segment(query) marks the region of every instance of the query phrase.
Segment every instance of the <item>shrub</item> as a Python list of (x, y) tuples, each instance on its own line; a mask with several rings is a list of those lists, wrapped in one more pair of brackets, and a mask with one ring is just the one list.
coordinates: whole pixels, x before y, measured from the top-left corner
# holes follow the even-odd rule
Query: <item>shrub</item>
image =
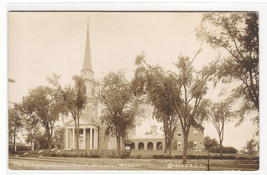
[(88, 157), (93, 158), (100, 158), (100, 156), (98, 155), (91, 155)]
[(130, 156), (130, 154), (129, 153), (125, 153), (121, 155), (121, 158), (126, 159), (124, 158), (129, 158)]
[(143, 157), (141, 155), (137, 155), (136, 158), (137, 159), (142, 159)]
[(236, 159), (236, 157), (234, 156), (224, 156), (214, 155), (216, 156), (212, 156), (209, 158), (214, 159)]
[(172, 159), (174, 157), (167, 155), (163, 157), (165, 158), (163, 159)]
[(175, 155), (174, 158), (177, 159), (182, 159), (184, 157), (181, 155)]
[[(229, 147), (231, 146), (227, 147), (222, 147), (223, 154), (224, 153), (231, 153), (236, 154), (237, 153), (237, 149), (236, 149), (233, 147)], [(220, 147), (215, 147), (211, 149), (210, 152), (215, 153), (220, 153)]]

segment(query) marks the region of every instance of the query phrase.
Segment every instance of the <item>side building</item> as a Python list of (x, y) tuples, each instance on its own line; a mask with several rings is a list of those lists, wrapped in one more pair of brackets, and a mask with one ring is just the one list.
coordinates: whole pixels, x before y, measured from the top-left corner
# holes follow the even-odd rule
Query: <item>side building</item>
[[(151, 127), (151, 131), (146, 132), (145, 135), (141, 135), (139, 136), (133, 133), (129, 136), (129, 140), (132, 142), (132, 146), (131, 155), (152, 155), (163, 154), (166, 146), (165, 143), (165, 139), (163, 134), (159, 134), (157, 130), (157, 126), (156, 125), (152, 125)], [(204, 147), (203, 143), (204, 139), (204, 129), (196, 128), (192, 127), (189, 132), (188, 139), (188, 151), (191, 152), (198, 152), (203, 151)], [(173, 155), (178, 154), (182, 154), (182, 152), (184, 148), (183, 135), (182, 131), (181, 126), (179, 123), (176, 131), (174, 135), (172, 146), (172, 153)]]

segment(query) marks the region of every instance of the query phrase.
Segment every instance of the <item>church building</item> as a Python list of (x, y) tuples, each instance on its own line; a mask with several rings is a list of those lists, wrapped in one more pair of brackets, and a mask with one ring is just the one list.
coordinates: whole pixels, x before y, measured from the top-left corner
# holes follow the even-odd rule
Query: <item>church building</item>
[[(88, 102), (80, 117), (79, 132), (79, 136), (78, 141), (79, 145), (79, 149), (92, 150), (116, 150), (116, 141), (115, 137), (105, 137), (105, 127), (99, 122), (98, 111), (97, 103), (95, 94), (96, 88), (96, 84), (94, 80), (94, 74), (92, 66), (92, 62), (90, 46), (89, 33), (89, 24), (87, 24), (87, 33), (86, 38), (84, 58), (83, 67), (81, 71), (81, 77), (85, 80), (86, 88), (86, 94), (88, 98)], [(129, 134), (127, 142), (131, 142), (132, 144), (131, 150), (133, 154), (144, 154), (142, 153), (151, 154), (159, 154), (163, 153), (165, 146), (165, 140), (163, 134), (158, 134), (157, 127), (156, 125), (153, 125), (150, 132), (148, 132), (141, 136), (137, 136), (134, 128)], [(77, 147), (75, 129), (75, 124), (73, 119), (64, 123), (65, 132), (64, 141), (66, 150), (76, 149)], [(192, 128), (189, 134), (189, 139), (193, 144), (193, 150), (198, 151), (203, 151), (203, 141), (204, 137), (203, 130)], [(178, 125), (178, 129), (175, 134), (174, 139), (173, 145), (175, 150), (179, 151), (183, 149), (183, 140), (182, 133)], [(124, 147), (122, 142), (121, 149), (125, 148)]]
[[(98, 115), (97, 102), (95, 96), (95, 91), (96, 85), (94, 81), (94, 73), (92, 67), (92, 63), (90, 46), (89, 33), (89, 26), (87, 23), (87, 34), (86, 38), (84, 58), (83, 67), (81, 71), (81, 77), (85, 80), (86, 88), (86, 94), (88, 98), (88, 102), (80, 117), (79, 132), (79, 149), (107, 149), (107, 142), (104, 137), (105, 129), (98, 120)], [(76, 135), (75, 134), (75, 124), (73, 119), (72, 119), (64, 124), (65, 128), (65, 149), (76, 149), (77, 147), (75, 139)]]

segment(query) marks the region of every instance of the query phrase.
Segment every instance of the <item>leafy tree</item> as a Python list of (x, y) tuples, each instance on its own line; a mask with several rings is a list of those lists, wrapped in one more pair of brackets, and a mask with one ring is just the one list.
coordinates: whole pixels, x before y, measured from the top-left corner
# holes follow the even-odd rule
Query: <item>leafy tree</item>
[[(167, 111), (174, 111), (175, 117), (181, 124), (183, 134), (184, 148), (187, 148), (188, 144), (188, 136), (190, 127), (202, 128), (201, 123), (201, 116), (206, 115), (205, 110), (207, 104), (207, 100), (203, 100), (203, 96), (207, 93), (207, 82), (211, 80), (211, 76), (215, 71), (215, 66), (216, 62), (212, 63), (208, 66), (204, 67), (201, 71), (195, 71), (193, 66), (193, 62), (196, 56), (192, 60), (188, 57), (181, 55), (179, 56), (178, 61), (173, 64), (177, 67), (177, 72), (167, 72), (167, 75), (163, 74), (160, 70), (159, 66), (152, 66), (146, 63), (143, 55), (137, 57), (136, 64), (138, 65), (137, 72), (135, 76), (138, 78), (136, 84), (137, 88), (137, 92), (140, 91), (139, 93), (146, 93), (150, 96), (152, 94), (156, 96), (156, 100), (152, 100), (156, 109), (161, 109), (160, 105), (163, 104), (163, 108), (162, 112), (166, 114)], [(150, 78), (151, 76), (158, 77), (163, 77), (167, 79), (165, 80), (159, 79), (161, 86), (168, 86), (164, 90), (159, 92), (155, 89), (156, 87), (152, 82)], [(187, 149), (183, 149), (183, 163), (187, 163), (186, 162)], [(165, 96), (170, 97), (169, 101), (164, 106), (165, 102), (161, 99), (166, 99)], [(167, 80), (168, 80), (166, 84), (162, 83)], [(155, 93), (150, 93), (155, 91)], [(144, 73), (137, 73), (142, 72)]]
[(231, 112), (232, 98), (229, 98), (224, 101), (219, 102), (215, 103), (210, 102), (208, 106), (207, 107), (207, 120), (211, 122), (215, 128), (218, 134), (219, 139), (220, 151), (220, 155), (222, 158), (223, 149), (223, 145), (222, 145), (224, 138), (224, 134), (225, 124), (230, 121), (233, 120), (234, 114), (235, 113)]
[(146, 65), (139, 64), (135, 72), (135, 76), (132, 82), (133, 89), (135, 96), (142, 96), (147, 94), (147, 98), (149, 103), (154, 107), (153, 117), (158, 121), (163, 123), (163, 129), (165, 137), (165, 148), (164, 152), (166, 153), (167, 149), (169, 150), (169, 155), (171, 155), (172, 143), (175, 131), (177, 127), (177, 123), (178, 119), (175, 114), (175, 110), (174, 106), (175, 98), (180, 98), (176, 95), (180, 93), (176, 93), (174, 96), (171, 92), (172, 90), (170, 84), (173, 84), (173, 79), (172, 75), (169, 75), (165, 72), (159, 66), (153, 67), (149, 65), (144, 62)]
[(20, 112), (20, 104), (14, 104), (14, 106), (13, 108), (9, 108), (8, 113), (8, 123), (9, 137), (11, 141), (13, 136), (13, 150), (16, 151), (16, 144), (17, 132), (18, 132), (22, 129), (23, 125), (22, 118)]
[(258, 145), (256, 141), (253, 139), (251, 139), (247, 141), (245, 148), (245, 153), (249, 155), (255, 155), (257, 153), (257, 149), (256, 151)]
[(49, 152), (50, 152), (52, 145), (52, 139), (54, 126), (56, 121), (58, 121), (60, 116), (64, 111), (63, 110), (63, 101), (62, 97), (58, 92), (57, 90), (49, 87), (38, 86), (37, 88), (30, 90), (28, 98), (32, 106), (33, 113), (35, 113), (42, 125), (45, 129), (46, 132), (45, 132), (48, 145)]
[(69, 86), (65, 88), (62, 92), (64, 101), (65, 111), (68, 114), (70, 114), (74, 121), (75, 125), (75, 132), (76, 138), (75, 136), (76, 146), (76, 147), (79, 152), (79, 137), (80, 123), (80, 119), (82, 112), (83, 109), (85, 109), (87, 102), (86, 89), (85, 80), (80, 76), (73, 76), (72, 80), (73, 79), (75, 83), (73, 87), (69, 85)]
[(105, 76), (103, 80), (102, 84), (99, 90), (99, 95), (98, 95), (100, 103), (103, 105), (101, 121), (106, 127), (105, 136), (115, 136), (117, 143), (117, 156), (120, 152), (121, 139), (125, 138), (130, 129), (132, 129), (135, 125), (135, 116), (139, 114), (138, 106), (140, 102), (134, 98), (132, 91), (131, 84), (126, 80), (124, 72), (120, 71), (116, 73), (112, 72)]
[(218, 146), (218, 144), (217, 140), (213, 138), (212, 140), (209, 136), (205, 136), (207, 137), (204, 137), (204, 141), (203, 141), (206, 152), (207, 150), (208, 158), (208, 170), (210, 170), (210, 159), (209, 154), (211, 149), (217, 146)]
[(23, 97), (22, 103), (20, 111), (23, 117), (23, 121), (25, 126), (26, 131), (28, 132), (26, 140), (27, 143), (31, 143), (32, 150), (34, 150), (35, 146), (36, 134), (40, 127), (39, 119), (34, 110), (35, 106), (34, 105), (32, 100), (31, 102), (31, 97), (30, 99), (27, 95), (26, 97)]
[[(46, 149), (50, 148), (49, 147), (47, 140), (47, 135), (39, 130), (35, 133), (35, 140), (34, 149), (39, 150)], [(51, 147), (53, 146), (52, 144)]]
[(55, 148), (62, 149), (64, 148), (64, 134), (65, 130), (64, 132), (64, 127), (57, 126), (55, 129), (53, 139), (53, 144)]
[[(201, 25), (197, 31), (198, 38), (206, 41), (211, 47), (224, 49), (229, 54), (221, 63), (218, 67), (217, 77), (224, 83), (229, 83), (234, 80), (238, 80), (241, 82), (239, 86), (233, 90), (232, 96), (237, 99), (243, 99), (243, 101), (239, 111), (240, 117), (240, 124), (243, 120), (244, 114), (249, 112), (255, 110), (259, 113), (259, 38), (258, 36), (259, 26), (258, 14), (255, 12), (246, 12), (242, 13), (238, 12), (239, 13), (208, 13), (203, 15)], [(258, 115), (253, 119), (259, 124), (259, 116)]]

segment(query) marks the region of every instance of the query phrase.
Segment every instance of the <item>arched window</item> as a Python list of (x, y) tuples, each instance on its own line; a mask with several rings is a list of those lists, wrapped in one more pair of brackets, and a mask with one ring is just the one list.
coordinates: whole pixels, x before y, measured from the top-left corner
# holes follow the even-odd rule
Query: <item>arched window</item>
[(163, 145), (162, 142), (157, 142), (157, 150), (162, 150), (163, 149)]
[(153, 143), (152, 142), (148, 142), (147, 145), (147, 149), (149, 150), (153, 150)]
[(138, 145), (138, 150), (144, 150), (144, 143), (143, 142), (139, 142)]
[(135, 144), (136, 143), (132, 142), (132, 150), (136, 149), (135, 148)]

